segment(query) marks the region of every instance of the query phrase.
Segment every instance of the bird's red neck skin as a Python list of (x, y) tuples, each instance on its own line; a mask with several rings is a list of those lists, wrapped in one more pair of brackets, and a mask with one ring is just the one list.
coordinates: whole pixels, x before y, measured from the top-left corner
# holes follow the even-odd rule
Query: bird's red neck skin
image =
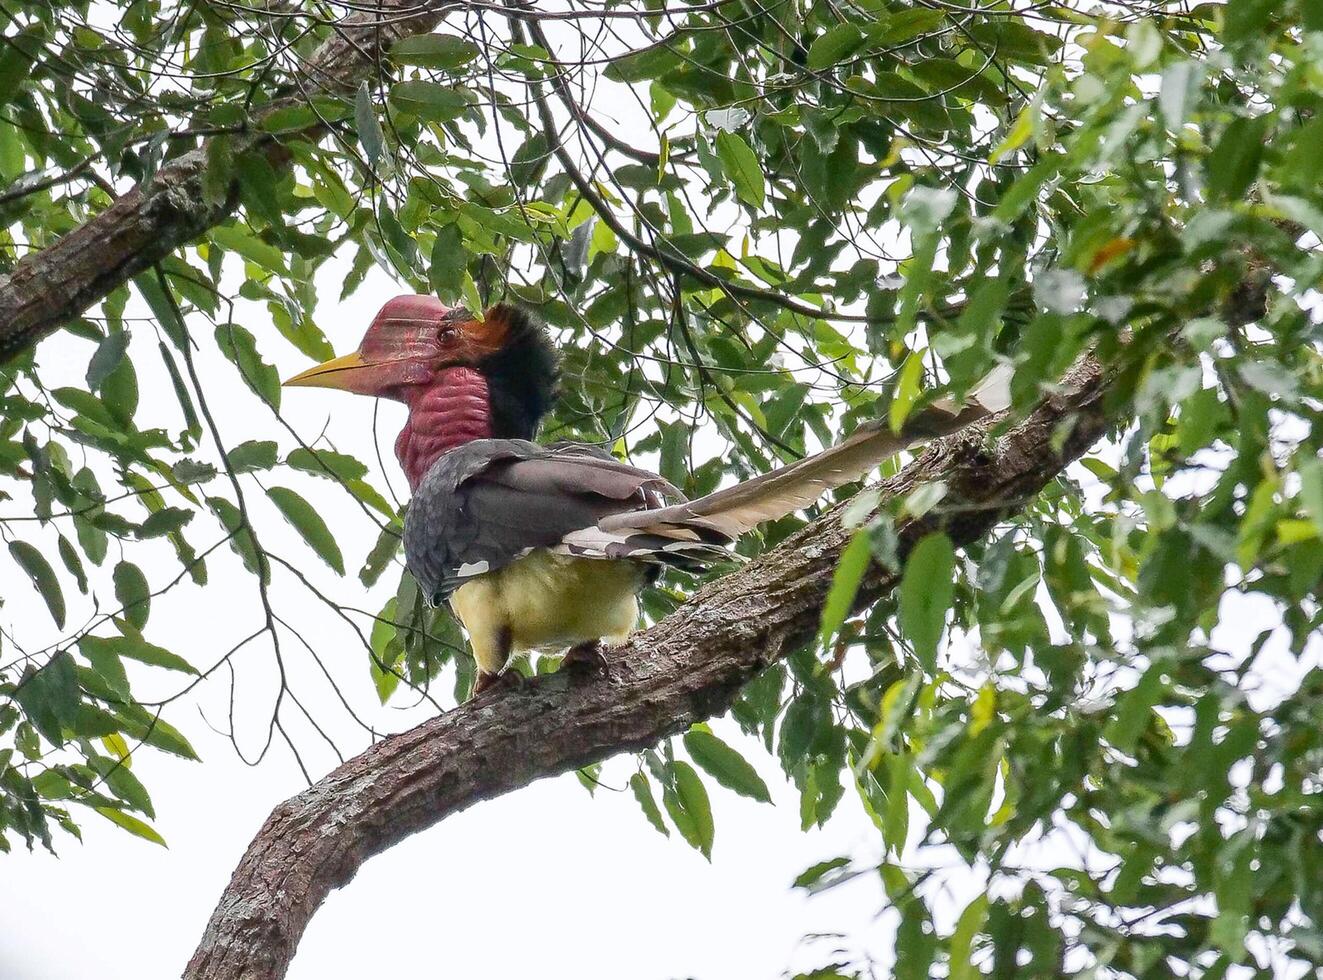
[(412, 388), (405, 397), (410, 411), (408, 419), (395, 444), (395, 451), (412, 490), (416, 491), (428, 469), (444, 452), (475, 439), (490, 438), (492, 434), (491, 409), (488, 384), (484, 376), (476, 369), (456, 366), (441, 370), (431, 386)]

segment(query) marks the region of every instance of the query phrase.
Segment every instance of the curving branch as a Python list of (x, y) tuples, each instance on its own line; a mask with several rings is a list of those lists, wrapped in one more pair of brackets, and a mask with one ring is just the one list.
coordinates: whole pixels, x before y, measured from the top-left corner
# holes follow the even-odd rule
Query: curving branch
[[(237, 202), (232, 192), (225, 201), (209, 202), (203, 191), (208, 143), (161, 168), (152, 178), (117, 198), (112, 205), (46, 248), (23, 257), (8, 274), (0, 275), (0, 364), (8, 360), (73, 319), (104, 296), (228, 217)], [(308, 88), (345, 95), (380, 67), (382, 56), (400, 38), (432, 30), (447, 12), (460, 5), (452, 0), (376, 0), (369, 11), (354, 14), (335, 26), (333, 34), (300, 66)], [(277, 167), (289, 161), (276, 136), (255, 132), (236, 139), (235, 152), (261, 152)], [(321, 135), (321, 122), (298, 134), (312, 139)], [(263, 108), (263, 114), (293, 102), (284, 97)], [(253, 122), (260, 127), (261, 114)]]
[[(184, 975), (187, 980), (273, 980), (283, 977), (308, 922), (331, 890), (347, 883), (367, 859), (458, 811), (541, 779), (648, 746), (727, 709), (740, 688), (753, 674), (811, 640), (841, 552), (852, 536), (836, 508), (731, 575), (710, 584), (672, 615), (611, 653), (607, 670), (591, 675), (560, 673), (537, 677), (518, 689), (464, 705), (373, 746), (274, 810), (241, 860)], [(1102, 403), (1106, 375), (1097, 359), (1087, 354), (1072, 369), (1058, 390), (999, 438), (988, 435), (995, 418), (928, 447), (915, 462), (881, 486), (883, 500), (893, 499), (939, 479), (950, 489), (940, 525), (959, 546), (977, 540), (1007, 514), (1019, 508), (1101, 437), (1109, 424)], [(861, 608), (893, 588), (898, 575), (874, 565), (855, 600)], [(900, 526), (902, 554), (938, 523), (931, 515)]]

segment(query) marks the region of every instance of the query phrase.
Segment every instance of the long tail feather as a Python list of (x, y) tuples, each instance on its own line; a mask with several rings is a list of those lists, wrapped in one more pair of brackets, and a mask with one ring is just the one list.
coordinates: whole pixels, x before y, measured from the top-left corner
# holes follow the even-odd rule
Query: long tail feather
[(857, 480), (892, 455), (908, 447), (958, 431), (1010, 406), (1011, 367), (999, 364), (962, 404), (941, 398), (908, 420), (899, 435), (882, 423), (863, 424), (844, 441), (817, 454), (693, 501), (659, 509), (614, 515), (603, 519), (598, 526), (603, 532), (643, 531), (663, 535), (673, 534), (680, 528), (702, 528), (732, 539), (762, 523), (780, 518), (812, 503), (825, 492)]

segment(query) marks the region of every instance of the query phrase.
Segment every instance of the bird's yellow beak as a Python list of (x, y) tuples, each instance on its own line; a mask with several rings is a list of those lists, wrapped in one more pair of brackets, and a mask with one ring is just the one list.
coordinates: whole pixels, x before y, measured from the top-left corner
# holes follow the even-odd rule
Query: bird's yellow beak
[(363, 370), (376, 366), (364, 360), (358, 351), (349, 354), (326, 361), (291, 377), (283, 382), (283, 386), (305, 386), (329, 388), (359, 392)]

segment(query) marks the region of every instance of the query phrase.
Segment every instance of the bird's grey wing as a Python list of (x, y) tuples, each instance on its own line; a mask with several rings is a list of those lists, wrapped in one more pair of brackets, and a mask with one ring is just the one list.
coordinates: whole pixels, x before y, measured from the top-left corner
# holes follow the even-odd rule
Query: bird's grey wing
[(503, 567), (536, 547), (591, 557), (631, 557), (622, 541), (650, 535), (617, 535), (596, 547), (575, 537), (596, 528), (602, 518), (635, 510), (656, 508), (684, 496), (660, 476), (573, 446), (542, 447), (519, 440), (479, 440), (446, 454), (430, 469), (410, 504), (405, 527), (405, 546), (410, 568), (431, 601), (440, 602), (466, 580)]

